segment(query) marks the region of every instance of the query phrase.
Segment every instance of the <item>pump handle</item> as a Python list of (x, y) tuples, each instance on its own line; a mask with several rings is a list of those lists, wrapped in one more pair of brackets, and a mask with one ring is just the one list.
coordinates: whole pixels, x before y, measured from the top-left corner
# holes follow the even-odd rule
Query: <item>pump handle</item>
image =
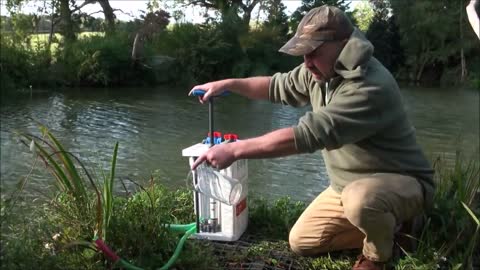
[[(203, 96), (206, 92), (206, 90), (200, 89), (195, 89), (192, 91), (192, 95), (195, 96)], [(229, 91), (225, 91), (220, 94), (215, 96), (216, 97), (224, 96), (228, 96), (230, 93)]]

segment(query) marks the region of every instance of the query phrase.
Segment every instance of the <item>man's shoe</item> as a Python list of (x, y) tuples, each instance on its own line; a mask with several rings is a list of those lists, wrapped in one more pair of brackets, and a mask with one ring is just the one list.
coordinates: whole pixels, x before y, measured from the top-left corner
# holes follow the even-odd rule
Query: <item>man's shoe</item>
[(384, 262), (378, 262), (372, 261), (367, 258), (362, 254), (357, 257), (357, 261), (355, 263), (352, 268), (352, 270), (385, 270), (386, 268), (386, 263)]

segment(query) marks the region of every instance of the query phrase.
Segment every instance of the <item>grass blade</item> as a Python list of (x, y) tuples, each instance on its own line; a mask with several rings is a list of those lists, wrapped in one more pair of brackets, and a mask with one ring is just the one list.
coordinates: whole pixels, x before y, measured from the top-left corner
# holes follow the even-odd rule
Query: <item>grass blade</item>
[(106, 231), (109, 225), (113, 210), (113, 185), (115, 174), (116, 162), (118, 151), (118, 141), (115, 145), (111, 165), (111, 169), (110, 174), (108, 178), (104, 180), (104, 186), (103, 199), (104, 203), (103, 214), (103, 233), (104, 241), (106, 238)]

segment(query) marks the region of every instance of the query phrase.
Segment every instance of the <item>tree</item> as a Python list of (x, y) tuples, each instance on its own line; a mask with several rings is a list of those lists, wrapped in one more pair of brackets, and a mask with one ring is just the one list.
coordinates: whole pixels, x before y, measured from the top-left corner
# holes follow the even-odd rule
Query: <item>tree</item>
[(232, 16), (237, 17), (233, 19), (239, 19), (243, 24), (248, 29), (251, 18), (251, 14), (253, 10), (262, 0), (177, 0), (188, 5), (200, 6), (207, 9), (214, 10), (220, 12), (223, 21), (227, 19), (231, 19)]
[(99, 3), (102, 9), (103, 15), (104, 13), (105, 26), (104, 30), (106, 34), (106, 35), (110, 35), (114, 33), (115, 31), (115, 21), (116, 17), (114, 13), (115, 10), (110, 6), (109, 0), (86, 0), (79, 6), (77, 6), (75, 0), (69, 0), (72, 2), (73, 6), (74, 7), (73, 12), (78, 11), (80, 11), (84, 6)]
[(278, 33), (279, 36), (286, 37), (288, 33), (289, 28), (288, 27), (288, 18), (285, 12), (286, 6), (279, 0), (270, 0), (265, 3), (265, 10), (267, 14), (267, 18), (263, 24), (263, 26), (273, 31)]
[[(424, 78), (426, 70), (431, 76), (430, 80), (440, 80), (446, 68), (459, 70), (458, 75), (461, 81), (466, 75), (466, 61), (468, 53), (474, 57), (478, 54), (478, 41), (470, 29), (468, 23), (466, 23), (465, 6), (465, 1), (461, 0), (440, 0), (436, 1), (420, 0), (390, 0), (393, 13), (396, 17), (402, 41), (402, 44), (406, 51), (406, 63), (408, 68), (410, 68), (413, 80), (419, 82)], [(472, 52), (477, 49), (477, 53)]]
[(370, 24), (366, 32), (366, 37), (371, 41), (374, 46), (374, 56), (388, 68), (392, 73), (397, 71), (400, 66), (404, 64), (404, 54), (403, 49), (400, 43), (400, 37), (398, 28), (395, 22), (396, 18), (389, 13), (390, 8), (389, 3), (385, 0), (371, 0), (371, 4), (373, 8), (373, 16)]
[(64, 37), (66, 43), (76, 40), (76, 37), (74, 23), (72, 19), (72, 11), (70, 8), (69, 4), (69, 0), (59, 0), (60, 4), (60, 16), (62, 23), (61, 28), (61, 32)]
[[(89, 16), (89, 14), (82, 14), (81, 9), (87, 5), (99, 3), (102, 9), (106, 23), (104, 29), (107, 35), (115, 32), (115, 21), (116, 17), (114, 13), (117, 10), (112, 8), (108, 0), (85, 0), (78, 6), (76, 0), (50, 0), (48, 1), (44, 0), (44, 6), (51, 6), (54, 11), (51, 15), (52, 19), (52, 26), (58, 25), (61, 33), (67, 42), (76, 39), (76, 32), (78, 32), (78, 21), (75, 21), (75, 18)], [(21, 9), (22, 5), (27, 2), (34, 1), (32, 0), (7, 0), (6, 6), (10, 13), (14, 13)], [(45, 8), (39, 8), (39, 10), (43, 10)], [(80, 14), (76, 13), (80, 12)]]
[(346, 13), (353, 21), (352, 13), (347, 11), (350, 3), (350, 1), (344, 0), (302, 0), (302, 4), (297, 10), (292, 13), (290, 21), (290, 29), (296, 30), (301, 20), (305, 15), (309, 11), (314, 8), (319, 6), (326, 5), (334, 6), (340, 9)]
[(115, 21), (116, 17), (112, 8), (108, 0), (98, 0), (98, 2), (101, 6), (104, 14), (104, 18), (106, 23), (105, 31), (107, 35), (111, 34), (115, 32)]
[(156, 34), (162, 31), (166, 28), (169, 23), (170, 14), (163, 10), (158, 10), (154, 12), (150, 12), (145, 15), (141, 15), (141, 20), (137, 20), (137, 23), (141, 25), (135, 37), (132, 52), (132, 59), (136, 62), (143, 60), (144, 43), (146, 39), (150, 39)]
[(357, 25), (359, 29), (365, 33), (367, 32), (373, 20), (374, 15), (374, 11), (372, 5), (368, 2), (364, 1), (356, 6), (352, 14)]

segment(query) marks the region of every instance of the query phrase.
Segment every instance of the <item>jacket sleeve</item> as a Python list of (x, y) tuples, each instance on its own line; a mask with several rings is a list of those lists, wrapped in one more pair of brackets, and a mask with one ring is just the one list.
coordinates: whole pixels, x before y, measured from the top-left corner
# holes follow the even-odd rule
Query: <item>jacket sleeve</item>
[(287, 73), (277, 73), (272, 76), (270, 81), (269, 90), (269, 98), (271, 102), (275, 103), (279, 103), (296, 107), (304, 106), (308, 104), (310, 100), (309, 95), (308, 87), (310, 79), (305, 69), (303, 63), (294, 69)]
[(339, 89), (332, 101), (326, 106), (321, 108), (315, 112), (308, 112), (300, 119), (298, 125), (294, 128), (295, 144), (297, 149), (301, 152), (313, 152), (316, 150), (324, 148), (328, 150), (337, 149), (343, 145), (357, 142), (371, 135), (388, 126), (397, 117), (401, 114), (402, 110), (398, 108), (398, 102), (394, 102), (390, 96), (384, 94), (386, 91), (382, 91), (378, 87), (370, 86), (370, 87)]

